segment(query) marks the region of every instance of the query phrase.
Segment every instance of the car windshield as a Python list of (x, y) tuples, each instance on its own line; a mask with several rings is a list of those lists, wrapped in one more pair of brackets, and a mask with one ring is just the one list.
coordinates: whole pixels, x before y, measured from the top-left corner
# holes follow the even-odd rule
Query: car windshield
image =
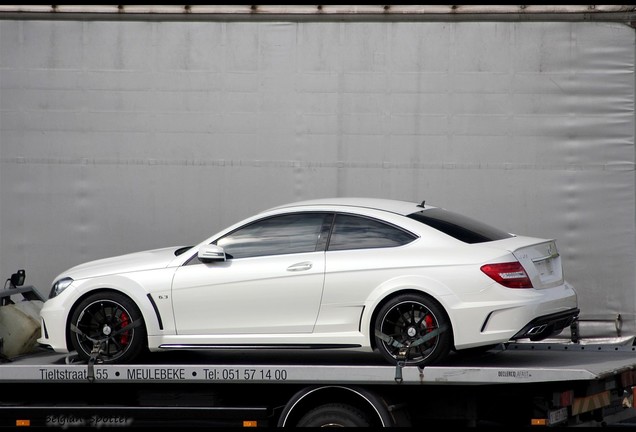
[(445, 210), (441, 208), (434, 208), (410, 214), (408, 217), (438, 230), (463, 242), (472, 244), (477, 243), (481, 243), (499, 240), (507, 238), (514, 237), (514, 235), (462, 215)]

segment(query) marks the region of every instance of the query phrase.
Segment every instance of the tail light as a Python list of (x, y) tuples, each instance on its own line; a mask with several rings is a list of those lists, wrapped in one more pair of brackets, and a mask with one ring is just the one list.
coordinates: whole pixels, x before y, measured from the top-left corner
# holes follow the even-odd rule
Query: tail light
[(517, 261), (507, 263), (487, 264), (482, 266), (480, 270), (492, 279), (502, 285), (509, 288), (533, 288), (532, 283), (521, 263)]

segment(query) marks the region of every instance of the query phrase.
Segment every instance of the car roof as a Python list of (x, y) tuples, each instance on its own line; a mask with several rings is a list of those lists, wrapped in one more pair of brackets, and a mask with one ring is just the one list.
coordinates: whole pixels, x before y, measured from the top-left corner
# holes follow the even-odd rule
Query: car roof
[[(403, 215), (407, 215), (419, 211), (424, 210), (422, 204), (407, 201), (376, 198), (354, 197), (334, 197), (301, 201), (278, 206), (270, 209), (267, 211), (296, 207), (342, 207), (354, 207), (381, 210)], [(426, 209), (434, 207), (426, 205)]]

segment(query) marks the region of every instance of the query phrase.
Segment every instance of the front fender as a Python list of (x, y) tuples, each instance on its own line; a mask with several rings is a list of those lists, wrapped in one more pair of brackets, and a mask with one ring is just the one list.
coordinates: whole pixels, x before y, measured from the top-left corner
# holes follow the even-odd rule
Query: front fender
[[(169, 295), (173, 270), (165, 269), (167, 274), (162, 277), (153, 276), (150, 284), (148, 272), (143, 272), (120, 275), (112, 275), (76, 281), (72, 284), (75, 290), (72, 305), (89, 295), (100, 290), (108, 290), (120, 292), (130, 298), (138, 307), (143, 317), (148, 335), (153, 335), (169, 333), (174, 333), (174, 321), (172, 314), (171, 304), (160, 299), (170, 300)], [(69, 319), (72, 307), (68, 307), (69, 314), (67, 320)]]

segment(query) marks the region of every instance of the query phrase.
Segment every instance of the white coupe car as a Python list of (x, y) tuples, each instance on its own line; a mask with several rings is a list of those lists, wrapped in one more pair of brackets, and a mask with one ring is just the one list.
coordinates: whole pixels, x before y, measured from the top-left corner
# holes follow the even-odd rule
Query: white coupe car
[(41, 336), (38, 342), (60, 353), (75, 351), (86, 361), (98, 354), (104, 363), (131, 363), (144, 351), (238, 348), (300, 349), (337, 348), (373, 351), (378, 350), (388, 362), (422, 366), (442, 362), (452, 350), (486, 347), (522, 338), (540, 340), (555, 335), (571, 324), (578, 316), (576, 292), (564, 279), (555, 240), (514, 235), (438, 207), (402, 201), (359, 198), (336, 198), (300, 202), (270, 209), (231, 226), (194, 246), (153, 250), (95, 261), (69, 269), (56, 279), (41, 312)]

